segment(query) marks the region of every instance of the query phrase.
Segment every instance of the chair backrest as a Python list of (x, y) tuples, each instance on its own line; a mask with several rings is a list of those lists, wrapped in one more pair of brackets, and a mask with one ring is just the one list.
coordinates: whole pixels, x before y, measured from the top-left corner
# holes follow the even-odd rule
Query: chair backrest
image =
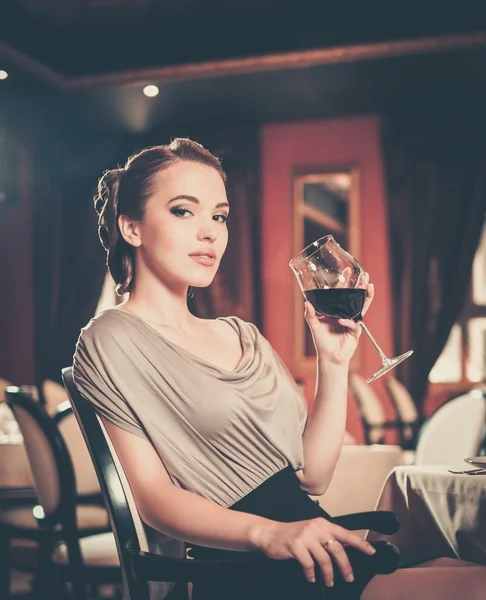
[(402, 423), (415, 423), (419, 417), (419, 415), (415, 404), (406, 386), (393, 376), (387, 376), (384, 380), (385, 385), (399, 418)]
[(38, 500), (44, 511), (47, 521), (52, 525), (59, 523), (66, 524), (66, 519), (70, 519), (69, 525), (75, 524), (75, 506), (76, 490), (74, 470), (65, 442), (55, 423), (45, 410), (24, 391), (17, 387), (11, 386), (6, 389), (6, 400), (16, 419), (24, 440), (24, 444), (32, 472), (34, 486)]
[(65, 388), (61, 384), (49, 379), (47, 379), (42, 382), (42, 394), (45, 401), (45, 407), (47, 412), (52, 415), (56, 412), (58, 406), (67, 400), (67, 394)]
[[(129, 549), (145, 551), (149, 550), (144, 527), (134, 501), (131, 490), (124, 472), (112, 443), (101, 420), (90, 402), (85, 399), (78, 391), (74, 384), (71, 367), (62, 370), (63, 381), (71, 401), (72, 407), (91, 456), (108, 511), (111, 527), (115, 537), (119, 559), (122, 570), (125, 600), (149, 600), (149, 587), (147, 582), (135, 579), (132, 570)], [(172, 583), (167, 581), (166, 592), (172, 587)], [(164, 591), (160, 589), (160, 583), (158, 589), (163, 597)]]
[[(66, 399), (58, 405), (54, 417), (60, 432), (64, 439), (70, 454), (74, 469), (76, 481), (76, 489), (78, 495), (95, 495), (101, 493), (98, 478), (88, 449), (69, 400)], [(65, 391), (65, 399), (68, 395)]]
[(467, 457), (477, 456), (483, 439), (486, 420), (486, 396), (481, 390), (472, 390), (453, 399), (444, 404), (429, 418), (421, 429), (417, 445), (415, 459), (416, 464), (453, 464)]
[(423, 421), (420, 416), (412, 397), (404, 384), (394, 377), (389, 375), (384, 380), (384, 384), (395, 410), (400, 426), (399, 428), (402, 447), (406, 449), (414, 449), (415, 447), (418, 433)]
[(385, 423), (386, 419), (385, 413), (380, 399), (372, 387), (357, 373), (351, 373), (349, 379), (351, 391), (357, 403), (365, 432), (365, 437), (368, 444), (380, 443), (383, 442), (384, 434), (382, 427)]

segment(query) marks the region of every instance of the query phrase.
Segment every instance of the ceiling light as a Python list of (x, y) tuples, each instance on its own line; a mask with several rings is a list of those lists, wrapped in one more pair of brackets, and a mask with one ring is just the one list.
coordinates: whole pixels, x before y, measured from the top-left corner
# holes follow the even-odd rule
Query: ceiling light
[(155, 85), (148, 85), (143, 88), (143, 93), (148, 97), (154, 97), (158, 95), (159, 93), (159, 88)]
[(7, 78), (8, 77), (8, 73), (4, 70), (0, 70), (0, 80), (3, 80)]

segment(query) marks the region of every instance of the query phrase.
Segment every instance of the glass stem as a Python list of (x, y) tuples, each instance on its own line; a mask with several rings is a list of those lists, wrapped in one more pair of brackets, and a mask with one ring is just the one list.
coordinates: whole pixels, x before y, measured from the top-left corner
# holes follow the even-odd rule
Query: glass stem
[(369, 330), (362, 320), (358, 322), (361, 327), (379, 354), (384, 364), (388, 362), (388, 358), (387, 357), (383, 352), (377, 343)]

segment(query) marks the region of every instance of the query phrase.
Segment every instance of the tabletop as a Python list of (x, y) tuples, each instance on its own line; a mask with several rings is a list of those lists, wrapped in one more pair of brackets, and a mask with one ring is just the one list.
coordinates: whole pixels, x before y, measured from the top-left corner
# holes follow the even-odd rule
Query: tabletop
[[(451, 474), (447, 469), (466, 469), (474, 467), (465, 462), (453, 465), (413, 465), (396, 467), (389, 475), (384, 486), (376, 507), (379, 510), (392, 510), (400, 517), (401, 525), (399, 532), (386, 538), (396, 544), (403, 555), (425, 559), (440, 556), (449, 556), (486, 565), (486, 475)], [(370, 538), (375, 539), (380, 536), (370, 534)]]

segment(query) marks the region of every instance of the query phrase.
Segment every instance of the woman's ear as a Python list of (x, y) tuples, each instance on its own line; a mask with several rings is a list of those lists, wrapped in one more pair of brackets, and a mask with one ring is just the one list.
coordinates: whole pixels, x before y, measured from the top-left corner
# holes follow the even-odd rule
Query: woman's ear
[(125, 215), (120, 215), (118, 218), (118, 224), (121, 235), (126, 242), (134, 247), (139, 247), (142, 242), (140, 234), (141, 230), (140, 223), (129, 218)]

